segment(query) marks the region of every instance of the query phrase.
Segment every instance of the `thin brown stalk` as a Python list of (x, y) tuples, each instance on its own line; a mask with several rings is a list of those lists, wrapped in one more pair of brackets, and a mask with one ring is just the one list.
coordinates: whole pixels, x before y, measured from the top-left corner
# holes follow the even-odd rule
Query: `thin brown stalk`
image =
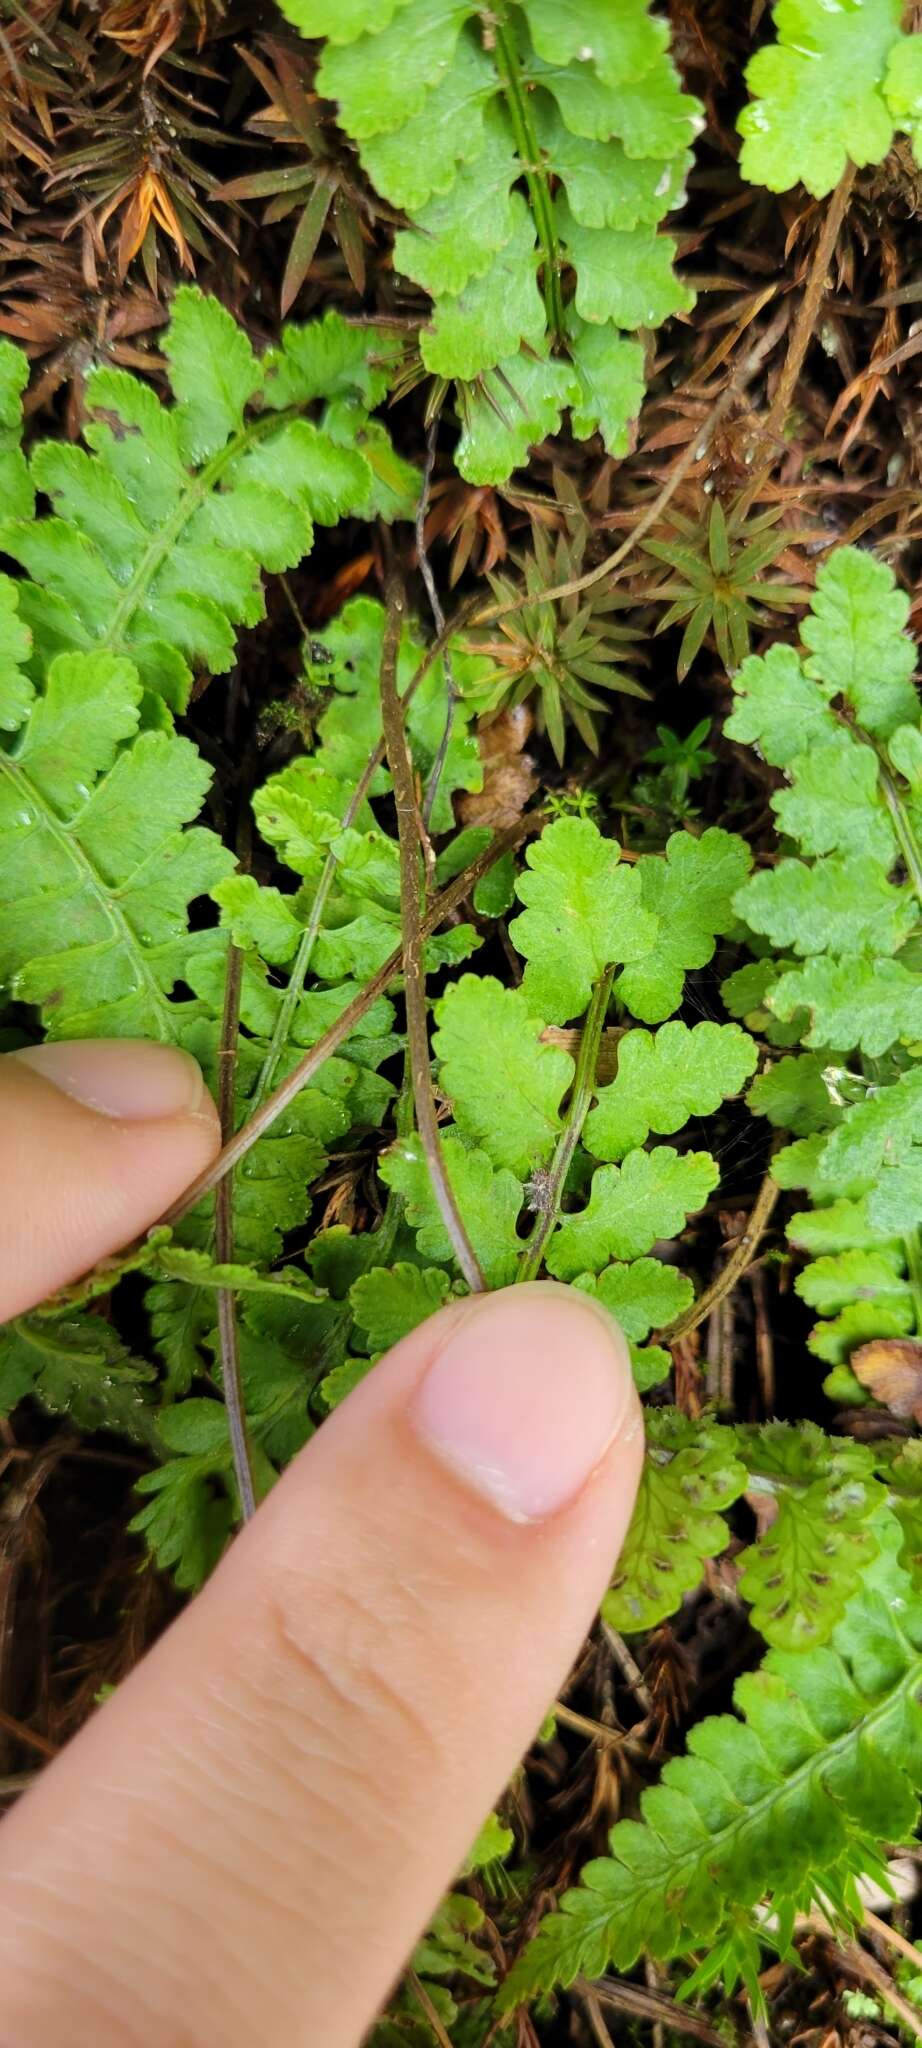
[(516, 1277), (518, 1282), (531, 1281), (539, 1273), (548, 1243), (556, 1227), (566, 1178), (595, 1092), (600, 1044), (615, 971), (613, 966), (604, 971), (597, 982), (583, 1028), (573, 1085), (564, 1126), (557, 1144), (541, 1199), (541, 1206), (531, 1234), (522, 1252)]
[[(328, 852), (319, 878), (309, 921), (301, 938), (253, 1098), (255, 1108), (259, 1108), (271, 1088), (279, 1062), (287, 1044), (294, 1015), (310, 963), (325, 908), (338, 866), (338, 859), (332, 847)], [(459, 627), (473, 603), (468, 600), (446, 629), (443, 616), (438, 622), (439, 634), (422, 658), (403, 695), (402, 704), (408, 706), (436, 658)], [(341, 821), (343, 832), (351, 827), (367, 795), (376, 771), (385, 761), (383, 734), (369, 755)], [(428, 839), (421, 819), (421, 836), (426, 851)]]
[(454, 2048), (451, 2040), (428, 1992), (416, 1971), (411, 1968), (407, 1970), (407, 1981), (436, 2038), (440, 2048)]
[[(224, 1145), (216, 1160), (206, 1169), (155, 1225), (174, 1225), (234, 1169), (357, 1026), (368, 1010), (401, 971), (403, 949), (398, 946), (316, 1043), (233, 1137)], [(533, 813), (510, 828), (497, 833), (482, 853), (442, 890), (425, 911), (420, 928), (423, 940), (432, 934), (468, 896), (477, 883), (503, 853), (514, 848), (535, 829), (541, 814)]]
[(652, 1715), (654, 1708), (653, 1699), (642, 1673), (632, 1653), (620, 1634), (605, 1620), (601, 1624), (603, 1637), (622, 1676), (632, 1692), (645, 1715)]
[(40, 1734), (4, 1710), (0, 1708), (0, 1729), (15, 1738), (16, 1741), (34, 1750), (43, 1757), (50, 1760), (58, 1753), (56, 1745)]
[[(423, 579), (437, 633), (441, 633), (445, 625), (445, 617), (428, 554), (425, 536), (425, 527), (435, 455), (439, 416), (438, 409), (430, 422), (422, 485), (417, 507), (415, 527), (418, 565)], [(445, 724), (427, 782), (422, 805), (422, 825), (428, 830), (453, 731), (455, 706), (458, 698), (447, 645), (442, 659), (447, 695)]]
[(665, 1341), (673, 1345), (685, 1337), (710, 1315), (713, 1308), (727, 1295), (750, 1264), (770, 1219), (780, 1191), (770, 1172), (763, 1179), (746, 1228), (720, 1272), (685, 1313), (662, 1332)]
[[(223, 1393), (242, 1519), (247, 1522), (256, 1511), (256, 1500), (240, 1368), (235, 1293), (231, 1287), (217, 1289), (217, 1311)], [(229, 946), (219, 1054), (218, 1101), (222, 1138), (225, 1145), (233, 1135), (235, 1116), (235, 1083), (244, 952), (235, 945)], [(234, 1261), (233, 1176), (229, 1173), (217, 1187), (215, 1210), (215, 1247), (218, 1263), (230, 1265)]]
[(922, 1968), (922, 1956), (917, 1948), (902, 1934), (870, 1910), (865, 1909), (863, 1927), (914, 1965), (917, 1972)]
[[(722, 2036), (704, 2020), (684, 2005), (677, 2003), (665, 1994), (640, 1985), (605, 1976), (590, 1987), (601, 2005), (645, 2019), (662, 2021), (676, 2032), (708, 2044), (708, 2048), (725, 2048)], [(587, 1981), (579, 1979), (576, 1988), (581, 1988)]]
[(806, 1916), (797, 1923), (798, 1931), (808, 1931), (819, 1934), (829, 1942), (832, 1956), (837, 1966), (847, 1975), (870, 1986), (891, 2009), (910, 2033), (918, 2040), (922, 2040), (922, 2017), (917, 2009), (904, 1997), (882, 1965), (857, 1942), (836, 1942), (827, 1924), (820, 1915)]
[(560, 1701), (555, 1701), (552, 1711), (555, 1719), (567, 1727), (604, 1746), (621, 1748), (625, 1746), (626, 1738), (623, 1731), (607, 1727), (602, 1723), (583, 1715)]
[(387, 615), (380, 678), (382, 716), (387, 759), (393, 783), (399, 843), (401, 915), (408, 1053), (418, 1131), (426, 1156), (433, 1192), (462, 1274), (472, 1292), (484, 1291), (485, 1280), (449, 1182), (442, 1148), (432, 1081), (427, 1014), (416, 788), (396, 678), (397, 659), (406, 601), (396, 569), (390, 570), (387, 588)]
[(855, 167), (849, 163), (830, 199), (808, 272), (802, 299), (764, 429), (767, 451), (765, 460), (747, 486), (739, 502), (739, 511), (742, 516), (756, 499), (775, 461), (785, 422), (809, 346), (816, 329), (835, 245), (845, 216), (855, 174)]
[(600, 2003), (592, 1986), (582, 1979), (577, 1987), (579, 1996), (583, 2004), (597, 2048), (614, 2048), (612, 2037), (605, 2023)]

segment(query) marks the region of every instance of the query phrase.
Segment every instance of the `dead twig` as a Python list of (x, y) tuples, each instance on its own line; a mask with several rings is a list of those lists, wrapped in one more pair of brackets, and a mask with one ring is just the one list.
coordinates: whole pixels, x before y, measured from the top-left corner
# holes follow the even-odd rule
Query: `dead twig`
[[(223, 1393), (242, 1519), (245, 1523), (256, 1511), (256, 1499), (239, 1360), (235, 1291), (230, 1286), (217, 1289), (217, 1311)], [(222, 1139), (225, 1145), (233, 1135), (235, 1116), (235, 1084), (243, 966), (243, 949), (229, 945), (219, 1054), (218, 1101)], [(230, 1172), (217, 1186), (215, 1208), (215, 1245), (217, 1261), (229, 1266), (234, 1260), (233, 1176)]]
[[(708, 2048), (725, 2048), (723, 2037), (707, 2022), (688, 2008), (662, 1993), (640, 1985), (605, 1976), (591, 1987), (595, 1997), (601, 2005), (646, 2019), (663, 2022), (676, 2032), (708, 2044)], [(579, 1979), (577, 1983), (579, 1989), (587, 1980)]]
[(58, 1753), (56, 1745), (3, 1709), (0, 1709), (0, 1727), (18, 1742), (34, 1750), (44, 1758), (50, 1760)]
[(583, 1715), (559, 1701), (555, 1701), (552, 1711), (555, 1719), (575, 1732), (584, 1735), (590, 1740), (612, 1748), (624, 1748), (626, 1740), (623, 1731), (607, 1727), (602, 1723)]
[(393, 783), (399, 843), (401, 915), (408, 1051), (417, 1125), (438, 1207), (462, 1274), (472, 1292), (484, 1291), (485, 1279), (449, 1182), (442, 1146), (432, 1082), (427, 1015), (416, 790), (396, 678), (397, 660), (406, 604), (400, 579), (393, 568), (388, 576), (387, 613), (380, 677), (382, 716), (387, 759)]
[(780, 1191), (770, 1172), (763, 1179), (746, 1228), (722, 1269), (687, 1311), (661, 1333), (668, 1344), (674, 1344), (686, 1336), (708, 1317), (715, 1306), (727, 1295), (750, 1264), (768, 1224)]
[(428, 1992), (415, 1970), (411, 1968), (407, 1972), (407, 1981), (436, 2038), (440, 2048), (454, 2048), (451, 2040)]
[(802, 300), (791, 334), (786, 356), (764, 428), (767, 451), (766, 458), (742, 494), (737, 511), (743, 516), (758, 496), (775, 461), (786, 418), (792, 402), (807, 350), (816, 331), (830, 264), (848, 205), (855, 173), (854, 165), (848, 164), (830, 199), (808, 273)]
[[(445, 616), (427, 551), (425, 531), (435, 454), (439, 415), (438, 409), (430, 422), (422, 486), (417, 507), (415, 526), (417, 558), (437, 633), (441, 633), (445, 625)], [(447, 695), (445, 724), (427, 782), (422, 805), (422, 820), (424, 827), (428, 830), (453, 731), (455, 706), (459, 695), (455, 683), (447, 645), (442, 658)]]
[(828, 1942), (836, 1965), (847, 1975), (870, 1986), (898, 2017), (902, 2024), (917, 2039), (922, 2041), (922, 2017), (914, 2006), (900, 1992), (884, 1967), (857, 1942), (840, 1944), (835, 1942), (824, 1922), (812, 1917), (798, 1924), (823, 1936)]
[(870, 1910), (865, 1908), (864, 1919), (864, 1928), (913, 1964), (917, 1971), (922, 1970), (922, 1956), (917, 1948), (902, 1934)]
[(620, 1672), (645, 1714), (652, 1715), (654, 1711), (654, 1703), (641, 1671), (629, 1648), (620, 1635), (609, 1623), (603, 1620), (601, 1626), (603, 1637)]
[(611, 2036), (605, 2023), (599, 2000), (592, 1986), (583, 1980), (579, 1980), (577, 1988), (580, 1999), (584, 2007), (590, 2027), (598, 2048), (614, 2048)]

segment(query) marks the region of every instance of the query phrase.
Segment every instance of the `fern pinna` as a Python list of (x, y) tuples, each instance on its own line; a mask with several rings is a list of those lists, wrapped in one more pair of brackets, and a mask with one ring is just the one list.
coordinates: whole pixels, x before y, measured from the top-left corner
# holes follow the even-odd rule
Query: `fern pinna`
[[(745, 1095), (773, 1175), (801, 1203), (788, 1223), (799, 1291), (818, 1316), (810, 1347), (832, 1371), (830, 1393), (854, 1406), (881, 1393), (881, 1345), (920, 1347), (918, 888), (922, 741), (904, 599), (871, 556), (844, 548), (821, 567), (800, 653), (779, 644), (739, 667), (727, 740), (761, 752), (783, 843), (757, 868), (742, 836), (715, 826), (677, 830), (637, 858), (566, 794), (503, 841), (455, 816), (484, 779), (474, 720), (491, 660), (465, 639), (449, 644), (452, 688), (411, 621), (399, 637), (395, 680), (419, 784), (429, 792), (425, 974), (431, 977), (432, 1079), (441, 1101), (440, 1143), (453, 1204), (488, 1286), (547, 1274), (591, 1293), (621, 1320), (648, 1405), (648, 1457), (635, 1521), (603, 1606), (608, 1626), (635, 1637), (676, 1611), (723, 1552), (767, 1657), (738, 1683), (734, 1711), (705, 1721), (521, 1955), (499, 1997), (509, 2005), (648, 1952), (689, 1957), (696, 1985), (743, 1976), (755, 1998), (761, 1947), (788, 1944), (794, 1917), (814, 1904), (845, 1921), (856, 1910), (856, 1879), (911, 1830), (922, 1769), (918, 1724), (922, 1468), (913, 1441), (830, 1435), (816, 1425), (732, 1425), (667, 1404), (675, 1347), (702, 1312), (693, 1219), (717, 1197), (724, 1105)], [(217, 1256), (211, 1199), (0, 1335), (0, 1409), (30, 1396), (86, 1429), (116, 1429), (148, 1454), (135, 1526), (184, 1588), (198, 1585), (221, 1552), (239, 1511), (217, 1340), (217, 1294), (234, 1294), (255, 1487), (259, 1492), (388, 1347), (466, 1285), (414, 1113), (403, 1017), (401, 868), (380, 735), (385, 609), (375, 598), (350, 599), (313, 652), (311, 742), (256, 789), (254, 870), (244, 874), (201, 813), (210, 777), (196, 746), (175, 728), (196, 671), (221, 673), (263, 601), (260, 577), (300, 557), (316, 519), (411, 510), (417, 484), (371, 413), (395, 367), (391, 342), (326, 315), (260, 359), (212, 302), (184, 291), (166, 342), (173, 402), (119, 372), (90, 379), (86, 448), (18, 450), (22, 359), (3, 349), (0, 460), (8, 488), (3, 548), (25, 574), (0, 580), (0, 851), (9, 885), (0, 920), (0, 974), (12, 1000), (6, 1043), (33, 1017), (53, 1034), (153, 1036), (185, 1044), (215, 1083), (230, 958), (240, 969), (235, 1121), (263, 1120), (233, 1174), (233, 1257)], [(446, 1906), (419, 1957), (435, 1980), (460, 1956), (494, 2018), (494, 1983), (466, 1902)], [(342, 1184), (363, 1191), (370, 1227), (324, 1220), (322, 1194), (333, 1162)], [(687, 976), (720, 970), (727, 1017), (699, 1016)], [(265, 1104), (313, 1047), (310, 1079), (265, 1126)]]
[(674, 274), (675, 243), (658, 231), (660, 221), (681, 202), (693, 135), (701, 124), (697, 102), (683, 92), (668, 51), (668, 31), (641, 0), (614, 8), (605, 0), (574, 6), (555, 0), (521, 0), (484, 10), (473, 0), (364, 0), (344, 8), (326, 0), (285, 0), (284, 11), (304, 36), (326, 40), (317, 76), (377, 193), (410, 217), (394, 241), (394, 266), (432, 297), (432, 313), (418, 337), (423, 367), (439, 380), (458, 380), (462, 431), (455, 458), (462, 474), (476, 482), (501, 482), (537, 441), (558, 430), (565, 407), (579, 438), (600, 430), (610, 451), (623, 453), (644, 392), (644, 350), (639, 336), (693, 303), (692, 293)]

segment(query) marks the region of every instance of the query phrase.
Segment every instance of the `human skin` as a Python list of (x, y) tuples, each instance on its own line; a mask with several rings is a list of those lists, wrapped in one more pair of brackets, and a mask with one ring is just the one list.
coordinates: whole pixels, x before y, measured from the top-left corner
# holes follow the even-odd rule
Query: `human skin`
[[(630, 1519), (643, 1452), (640, 1413), (623, 1335), (596, 1304), (547, 1282), (453, 1304), (396, 1346), (294, 1461), (197, 1598), (10, 1814), (0, 1830), (0, 2048), (356, 2048), (562, 1681), (597, 1606)], [(40, 1047), (0, 1059), (0, 1322), (21, 1312), (147, 1228), (213, 1158), (220, 1142), (216, 1114), (194, 1061), (165, 1046), (117, 1041)]]

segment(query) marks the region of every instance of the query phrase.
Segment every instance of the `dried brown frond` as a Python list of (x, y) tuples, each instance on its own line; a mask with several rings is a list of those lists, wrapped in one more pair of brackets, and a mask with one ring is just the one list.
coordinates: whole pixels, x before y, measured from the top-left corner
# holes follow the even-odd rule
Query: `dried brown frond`
[(89, 74), (91, 49), (84, 35), (66, 18), (63, 0), (4, 0), (0, 12), (0, 161), (6, 168), (21, 159), (41, 172), (49, 169), (56, 130), (52, 111), (62, 92), (66, 94), (76, 80)]
[(247, 121), (248, 132), (271, 145), (274, 156), (280, 147), (295, 155), (238, 176), (220, 188), (218, 196), (231, 201), (265, 200), (264, 225), (294, 217), (295, 223), (280, 290), (280, 311), (286, 315), (305, 284), (323, 235), (329, 235), (339, 250), (355, 291), (363, 295), (366, 288), (366, 254), (373, 240), (372, 226), (378, 218), (396, 222), (398, 217), (371, 193), (355, 157), (338, 136), (330, 110), (312, 90), (312, 65), (302, 43), (276, 35), (262, 35), (255, 51), (240, 45), (239, 54), (267, 95), (267, 104)]
[(0, 237), (0, 263), (4, 271), (0, 297), (0, 330), (17, 342), (40, 368), (26, 398), (27, 411), (36, 412), (46, 405), (66, 386), (65, 430), (73, 438), (81, 426), (85, 374), (96, 363), (109, 362), (150, 375), (158, 360), (148, 347), (137, 346), (140, 337), (150, 336), (167, 319), (164, 305), (143, 287), (122, 284), (113, 265), (97, 266), (88, 234), (83, 237), (84, 246), (51, 233), (34, 240), (13, 232)]
[(428, 548), (437, 538), (453, 544), (449, 572), (449, 581), (452, 588), (468, 568), (487, 575), (507, 557), (507, 542), (498, 494), (491, 486), (472, 486), (454, 476), (436, 481), (431, 487), (430, 506), (425, 525), (425, 540)]
[(206, 37), (216, 26), (225, 13), (224, 0), (110, 0), (110, 4), (102, 8), (99, 19), (99, 34), (114, 41), (124, 53), (143, 65), (143, 75), (145, 79), (162, 57), (191, 29), (197, 49), (201, 49)]
[(183, 269), (194, 270), (193, 252), (206, 256), (213, 237), (232, 249), (233, 240), (204, 201), (217, 194), (218, 181), (196, 152), (199, 144), (211, 149), (228, 140), (211, 120), (209, 106), (193, 96), (186, 83), (187, 62), (170, 70), (173, 59), (166, 59), (166, 68), (137, 85), (134, 67), (129, 67), (130, 81), (118, 74), (107, 102), (95, 110), (91, 127), (84, 108), (74, 115), (73, 126), (81, 137), (74, 147), (59, 152), (46, 189), (77, 201), (70, 230), (87, 224), (99, 261), (114, 261), (118, 277), (124, 277), (133, 258), (140, 254), (150, 291), (157, 293), (159, 264), (158, 229)]

